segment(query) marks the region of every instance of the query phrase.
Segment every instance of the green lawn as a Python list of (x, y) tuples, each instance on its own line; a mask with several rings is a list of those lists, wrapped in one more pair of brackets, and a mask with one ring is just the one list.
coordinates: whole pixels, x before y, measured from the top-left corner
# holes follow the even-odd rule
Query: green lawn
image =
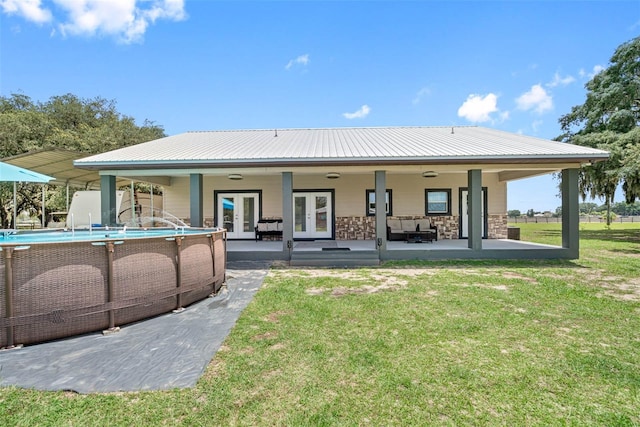
[[(274, 269), (195, 388), (186, 390), (94, 395), (29, 391), (12, 388), (0, 389), (0, 420), (2, 425), (368, 425), (581, 425), (624, 426), (640, 425), (640, 224), (614, 224), (609, 230), (603, 224), (583, 224), (581, 228), (581, 259), (576, 261), (468, 261), (394, 263), (378, 268), (343, 270)], [(522, 239), (554, 244), (560, 244), (560, 229), (558, 224), (520, 224)]]

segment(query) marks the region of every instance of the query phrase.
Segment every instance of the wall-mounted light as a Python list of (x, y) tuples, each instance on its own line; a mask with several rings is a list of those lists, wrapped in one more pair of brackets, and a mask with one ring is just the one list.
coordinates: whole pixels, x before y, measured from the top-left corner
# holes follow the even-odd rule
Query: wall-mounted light
[(422, 173), (422, 177), (425, 178), (433, 178), (438, 176), (438, 173), (434, 171), (426, 171)]
[(244, 177), (240, 174), (236, 173), (233, 173), (228, 175), (228, 179), (235, 180), (242, 180), (243, 178)]
[(326, 174), (326, 178), (331, 179), (337, 179), (341, 177), (340, 173), (334, 172), (330, 172)]

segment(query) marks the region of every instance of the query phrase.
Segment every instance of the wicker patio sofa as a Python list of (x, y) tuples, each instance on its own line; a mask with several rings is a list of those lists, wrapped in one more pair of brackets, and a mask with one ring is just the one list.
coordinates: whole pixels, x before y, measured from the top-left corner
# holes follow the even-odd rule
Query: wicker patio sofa
[(279, 236), (281, 239), (283, 232), (283, 219), (260, 219), (255, 227), (255, 241), (263, 240), (263, 236)]
[(389, 218), (387, 221), (387, 240), (391, 241), (398, 240), (406, 240), (408, 231), (413, 235), (423, 235), (428, 239), (432, 238), (437, 241), (438, 237), (437, 227), (431, 223), (431, 222), (428, 218), (416, 219), (403, 219)]

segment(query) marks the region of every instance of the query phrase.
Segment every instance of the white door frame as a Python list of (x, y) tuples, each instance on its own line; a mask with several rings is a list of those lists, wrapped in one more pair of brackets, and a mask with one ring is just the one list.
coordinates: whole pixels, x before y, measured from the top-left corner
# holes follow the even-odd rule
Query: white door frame
[[(334, 190), (293, 190), (293, 210), (294, 228), (293, 235), (294, 239), (335, 239), (334, 228)], [(304, 223), (301, 222), (300, 213), (296, 214), (296, 199), (304, 197), (305, 201)], [(320, 210), (316, 209), (316, 196), (326, 197), (326, 206)], [(318, 229), (323, 221), (326, 225), (326, 230)], [(300, 227), (305, 230), (296, 230)]]
[[(221, 191), (214, 191), (216, 226), (227, 229), (227, 238), (232, 239), (255, 239), (255, 227), (261, 215), (261, 191)], [(248, 198), (254, 199), (253, 206), (253, 218), (245, 218), (246, 214), (250, 214), (250, 212), (244, 212), (244, 200)], [(232, 199), (234, 204), (233, 209), (233, 218), (225, 217), (224, 199)]]
[[(468, 187), (459, 187), (459, 238), (464, 239), (468, 239)], [(482, 198), (482, 209), (481, 213), (482, 219), (482, 238), (486, 239), (487, 237), (488, 226), (486, 213), (488, 208), (488, 187), (482, 187), (481, 200)]]

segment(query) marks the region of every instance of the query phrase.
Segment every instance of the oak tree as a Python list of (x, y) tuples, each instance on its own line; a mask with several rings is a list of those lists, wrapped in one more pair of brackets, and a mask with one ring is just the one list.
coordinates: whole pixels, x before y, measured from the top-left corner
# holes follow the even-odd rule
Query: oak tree
[(640, 36), (619, 46), (611, 57), (609, 66), (598, 73), (585, 85), (587, 92), (586, 99), (583, 104), (572, 107), (571, 112), (562, 116), (559, 120), (563, 134), (559, 136), (558, 140), (609, 151), (611, 154), (609, 160), (581, 168), (579, 184), (582, 197), (603, 197), (610, 208), (616, 189), (621, 183), (627, 203), (633, 203), (640, 194)]
[[(0, 159), (37, 150), (52, 148), (60, 148), (90, 154), (95, 154), (160, 138), (165, 136), (163, 127), (145, 119), (141, 125), (137, 125), (134, 118), (119, 113), (116, 108), (116, 102), (99, 97), (91, 99), (83, 99), (71, 94), (51, 97), (47, 102), (37, 102), (23, 94), (13, 94), (8, 97), (0, 97)], [(27, 211), (35, 213), (41, 210), (41, 193), (40, 186), (20, 182), (17, 193), (17, 212)], [(13, 186), (9, 183), (0, 183), (0, 228), (12, 228), (16, 225), (12, 223)], [(55, 195), (57, 189), (49, 189), (47, 206), (58, 210), (55, 200), (63, 200)]]

